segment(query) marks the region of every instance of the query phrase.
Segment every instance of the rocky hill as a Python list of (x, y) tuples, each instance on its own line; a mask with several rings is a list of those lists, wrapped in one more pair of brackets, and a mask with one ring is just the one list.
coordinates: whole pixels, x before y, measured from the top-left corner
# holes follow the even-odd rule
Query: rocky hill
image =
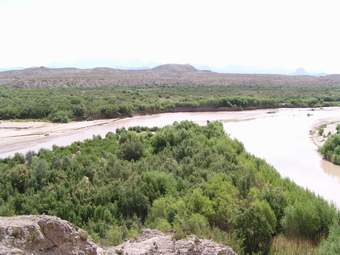
[(11, 254), (29, 254), (40, 255), (44, 254), (51, 255), (74, 255), (78, 254), (87, 255), (94, 255), (99, 254), (106, 255), (116, 255), (120, 254), (129, 255), (165, 254), (210, 255), (238, 255), (230, 248), (216, 243), (209, 240), (203, 240), (196, 237), (192, 236), (184, 240), (174, 240), (171, 234), (164, 234), (156, 230), (145, 229), (138, 238), (133, 241), (129, 240), (118, 246), (102, 248), (90, 241), (86, 232), (81, 229), (77, 228), (68, 222), (52, 216), (40, 215), (42, 216), (30, 216), (0, 217), (0, 255)]
[(309, 86), (332, 85), (330, 86), (340, 85), (340, 75), (328, 75), (319, 77), (304, 75), (281, 75), (259, 74), (231, 74), (219, 73), (203, 70), (199, 70), (190, 65), (168, 64), (149, 69), (139, 70), (127, 70), (108, 68), (78, 69), (76, 68), (50, 68), (42, 67), (0, 72), (0, 85), (4, 85), (24, 87), (36, 87), (69, 86), (91, 87), (100, 86), (130, 85), (231, 85), (245, 85), (278, 86), (295, 86), (304, 85)]

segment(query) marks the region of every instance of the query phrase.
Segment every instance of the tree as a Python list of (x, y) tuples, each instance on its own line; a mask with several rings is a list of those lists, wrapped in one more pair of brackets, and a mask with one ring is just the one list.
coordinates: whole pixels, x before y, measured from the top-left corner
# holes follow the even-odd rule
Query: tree
[(298, 201), (294, 204), (287, 207), (282, 222), (283, 227), (286, 233), (292, 236), (307, 238), (312, 240), (317, 241), (328, 234), (330, 226), (335, 218), (335, 210), (333, 207), (327, 206), (327, 202), (320, 200), (316, 200), (312, 201), (308, 199)]
[(20, 193), (24, 193), (26, 188), (27, 188), (31, 173), (29, 169), (28, 169), (26, 165), (21, 164), (15, 166), (11, 169), (9, 171), (9, 177), (13, 187), (19, 191)]
[(35, 159), (32, 164), (32, 178), (31, 178), (33, 186), (37, 189), (41, 189), (42, 187), (43, 186), (47, 184), (49, 175), (49, 167), (48, 162), (42, 159)]
[(276, 220), (275, 215), (273, 211), (267, 202), (263, 201), (256, 201), (247, 208), (242, 208), (238, 214), (235, 219), (235, 226), (236, 232), (240, 239), (244, 240), (245, 253), (250, 254), (261, 252), (263, 254), (268, 254), (272, 240), (273, 235), (276, 227)]
[(84, 118), (87, 110), (85, 106), (82, 104), (76, 104), (78, 105), (73, 105), (72, 112), (75, 117), (82, 119)]
[(209, 220), (213, 225), (217, 226), (221, 229), (228, 230), (231, 224), (231, 220), (236, 210), (237, 206), (236, 202), (239, 196), (237, 189), (231, 183), (227, 181), (227, 176), (220, 174), (218, 174), (209, 179), (207, 184), (204, 188), (205, 192), (208, 196), (212, 202), (213, 209), (213, 213), (209, 219)]
[(277, 231), (281, 231), (282, 230), (282, 226), (281, 221), (284, 216), (284, 211), (288, 204), (287, 198), (283, 191), (281, 189), (277, 188), (270, 187), (270, 188), (265, 189), (262, 196), (269, 204), (275, 214), (277, 221)]
[(177, 184), (175, 178), (170, 174), (165, 173), (163, 172), (149, 171), (145, 173), (144, 172), (142, 179), (141, 184), (143, 192), (150, 200), (151, 203), (156, 199), (162, 196), (175, 194), (174, 193), (176, 192), (176, 188)]
[(328, 238), (323, 240), (319, 246), (317, 254), (320, 255), (336, 255), (340, 254), (340, 228), (338, 224), (336, 223), (331, 227), (330, 232)]
[(136, 134), (129, 133), (129, 134), (126, 140), (121, 144), (120, 145), (120, 153), (119, 153), (122, 159), (128, 160), (130, 161), (134, 160), (135, 161), (140, 159), (144, 154), (144, 147), (142, 142), (140, 138), (135, 135)]
[(109, 230), (108, 230), (106, 234), (106, 238), (110, 245), (117, 245), (121, 243), (122, 243), (123, 239), (124, 238), (126, 234), (123, 227), (118, 226), (116, 225), (112, 225)]
[(63, 111), (59, 111), (55, 112), (51, 114), (50, 113), (49, 119), (53, 122), (62, 123), (66, 123), (70, 121), (69, 117), (67, 113)]

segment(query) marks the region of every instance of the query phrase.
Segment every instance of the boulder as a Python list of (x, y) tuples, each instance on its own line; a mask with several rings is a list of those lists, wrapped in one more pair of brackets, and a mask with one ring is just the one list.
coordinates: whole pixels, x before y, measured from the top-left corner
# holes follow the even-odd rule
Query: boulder
[(157, 230), (145, 229), (142, 232), (135, 240), (129, 240), (117, 246), (102, 248), (97, 245), (88, 238), (87, 232), (74, 226), (70, 223), (57, 217), (44, 215), (33, 216), (34, 215), (5, 217), (0, 217), (0, 255), (15, 255), (23, 254), (36, 255), (121, 255), (163, 255), (167, 254), (172, 255), (237, 255), (230, 247), (218, 244), (210, 240), (200, 239), (193, 235), (181, 240), (175, 240), (172, 234), (165, 234)]
[(106, 254), (111, 255), (121, 254), (122, 255), (161, 255), (161, 254), (178, 255), (237, 255), (231, 248), (223, 245), (218, 244), (210, 240), (200, 239), (193, 235), (192, 235), (185, 239), (179, 240), (175, 240), (172, 234), (165, 234), (157, 230), (144, 229), (140, 235), (136, 240), (129, 240), (118, 246), (107, 249)]
[(30, 254), (73, 255), (78, 254), (91, 255), (102, 254), (102, 249), (91, 241), (87, 239), (87, 235), (85, 231), (77, 228), (70, 223), (53, 216), (40, 215), (42, 216), (27, 216), (5, 217), (0, 217), (0, 255), (5, 254)]

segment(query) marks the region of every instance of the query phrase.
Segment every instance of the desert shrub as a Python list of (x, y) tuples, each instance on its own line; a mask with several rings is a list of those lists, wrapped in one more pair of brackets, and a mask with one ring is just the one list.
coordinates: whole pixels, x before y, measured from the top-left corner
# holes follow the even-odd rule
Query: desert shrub
[(317, 241), (324, 237), (328, 235), (329, 229), (336, 216), (335, 208), (326, 205), (328, 204), (321, 199), (313, 201), (307, 199), (299, 201), (294, 204), (287, 207), (282, 222), (283, 227), (286, 233), (290, 235), (304, 238)]
[(329, 229), (337, 215), (335, 209), (323, 200), (308, 192), (286, 179), (282, 179), (276, 171), (265, 162), (247, 153), (241, 143), (225, 135), (222, 123), (213, 122), (203, 127), (187, 121), (158, 129), (138, 128), (131, 130), (122, 129), (103, 138), (97, 136), (83, 142), (77, 142), (65, 147), (54, 146), (52, 150), (43, 149), (36, 153), (29, 153), (25, 156), (17, 155), (12, 158), (0, 160), (0, 216), (20, 214), (46, 214), (55, 215), (86, 229), (93, 239), (109, 245), (119, 243), (122, 239), (135, 237), (142, 227), (158, 228), (164, 231), (175, 231), (175, 238), (182, 238), (193, 233), (206, 238), (212, 238), (230, 245), (242, 254), (265, 254), (269, 252), (273, 237), (285, 234), (285, 238), (315, 243), (327, 237)]
[(247, 208), (241, 209), (239, 215), (237, 215), (235, 221), (235, 225), (236, 231), (240, 239), (244, 240), (244, 248), (246, 253), (250, 254), (254, 253), (259, 252), (263, 254), (268, 254), (276, 226), (276, 220), (275, 215), (273, 211), (267, 202), (263, 201), (256, 201), (251, 205)]
[(121, 144), (119, 154), (122, 159), (129, 160), (129, 161), (133, 160), (135, 161), (141, 158), (144, 154), (144, 147), (142, 142), (140, 138), (133, 134), (132, 134)]
[(66, 112), (62, 111), (59, 111), (55, 112), (49, 115), (49, 120), (53, 121), (51, 122), (62, 123), (68, 123), (70, 120), (69, 116)]
[(329, 237), (321, 242), (319, 249), (318, 247), (318, 253), (316, 254), (323, 255), (335, 255), (340, 254), (340, 228), (338, 224), (334, 224), (330, 229)]

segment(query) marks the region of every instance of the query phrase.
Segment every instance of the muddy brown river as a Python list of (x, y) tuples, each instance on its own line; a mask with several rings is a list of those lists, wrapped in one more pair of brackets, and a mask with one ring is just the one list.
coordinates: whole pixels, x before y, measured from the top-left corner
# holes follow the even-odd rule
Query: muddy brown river
[(310, 131), (313, 127), (327, 122), (340, 121), (340, 107), (318, 109), (284, 109), (262, 110), (235, 112), (169, 113), (134, 117), (116, 120), (102, 120), (79, 122), (73, 122), (65, 124), (58, 124), (39, 122), (13, 122), (1, 121), (0, 126), (0, 158), (14, 155), (15, 152), (25, 153), (31, 150), (36, 151), (42, 148), (50, 148), (54, 145), (64, 146), (73, 142), (90, 138), (94, 135), (103, 135), (118, 128), (136, 126), (160, 127), (170, 124), (175, 121), (190, 120), (200, 124), (205, 124), (207, 120), (217, 120), (222, 122), (227, 133), (241, 141), (249, 152), (265, 160), (276, 168), (283, 177), (288, 177), (300, 186), (307, 188), (334, 203), (340, 208), (340, 167), (324, 161), (317, 151), (317, 147), (311, 138)]

